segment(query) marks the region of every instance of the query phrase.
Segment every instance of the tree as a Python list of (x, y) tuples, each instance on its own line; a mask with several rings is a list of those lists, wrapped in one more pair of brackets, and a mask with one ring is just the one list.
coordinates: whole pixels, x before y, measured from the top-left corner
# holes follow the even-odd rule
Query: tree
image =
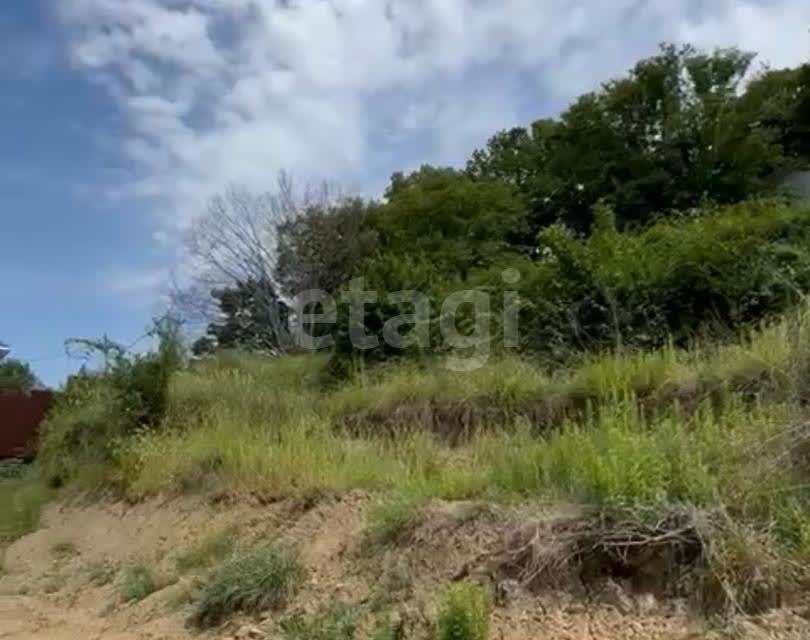
[(278, 254), (275, 275), (283, 293), (290, 298), (306, 290), (321, 290), (334, 294), (347, 283), (360, 264), (376, 250), (378, 243), (377, 233), (368, 226), (368, 219), (375, 206), (357, 198), (346, 198), (332, 203), (328, 202), (316, 203), (278, 225)]
[(463, 173), (455, 170), (425, 166), (410, 175), (395, 174), (386, 193), (387, 203), (376, 210), (369, 222), (379, 235), (382, 251), (401, 256), (423, 254), (445, 273), (445, 278), (465, 280), (473, 269), (487, 266), (499, 255), (509, 250), (508, 235), (519, 232), (523, 225), (526, 211), (524, 203), (511, 186), (495, 180), (475, 181)]
[(242, 349), (277, 354), (286, 346), (279, 343), (278, 334), (268, 322), (267, 306), (269, 302), (275, 305), (272, 316), (276, 318), (287, 328), (289, 319), (289, 307), (278, 297), (271, 301), (267, 297), (267, 292), (273, 290), (272, 286), (250, 280), (243, 283), (237, 283), (233, 286), (212, 291), (211, 296), (216, 300), (221, 312), (221, 319), (209, 325), (206, 335), (197, 340), (193, 346), (194, 355), (204, 355), (219, 349)]
[(689, 46), (663, 45), (659, 55), (641, 61), (624, 77), (607, 83), (600, 90), (580, 97), (555, 121), (538, 121), (530, 130), (516, 129), (495, 135), (484, 149), (474, 153), (466, 171), (475, 180), (498, 179), (516, 186), (529, 203), (532, 236), (549, 223), (561, 222), (578, 231), (590, 230), (593, 206), (601, 200), (614, 208), (620, 228), (647, 223), (659, 216), (698, 206), (705, 202), (732, 203), (768, 189), (768, 178), (781, 164), (783, 155), (770, 129), (751, 126), (750, 115), (737, 98), (754, 56), (736, 49), (722, 49), (707, 55)]
[(789, 158), (806, 162), (810, 159), (810, 62), (795, 69), (768, 70), (760, 74), (750, 83), (741, 99), (741, 108), (747, 112), (747, 118), (752, 128), (769, 131), (775, 138)]
[(39, 384), (38, 380), (31, 369), (30, 365), (19, 360), (13, 359), (9, 359), (0, 362), (0, 391), (5, 390), (26, 391), (30, 390)]
[(290, 345), (287, 319), (278, 303), (279, 296), (274, 277), (276, 260), (275, 230), (277, 225), (294, 216), (298, 206), (293, 194), (292, 183), (286, 175), (280, 174), (276, 193), (254, 194), (242, 188), (231, 187), (223, 194), (212, 199), (204, 212), (194, 220), (185, 239), (187, 281), (172, 292), (172, 299), (176, 312), (183, 318), (210, 322), (216, 320), (220, 314), (221, 301), (211, 296), (211, 292), (248, 287), (250, 291), (250, 308), (263, 328), (272, 335), (271, 342), (281, 351)]

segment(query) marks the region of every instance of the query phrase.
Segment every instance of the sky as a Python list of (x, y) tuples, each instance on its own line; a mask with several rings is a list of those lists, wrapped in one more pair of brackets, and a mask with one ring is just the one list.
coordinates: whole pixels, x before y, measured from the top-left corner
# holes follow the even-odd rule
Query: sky
[(64, 354), (66, 338), (107, 336), (126, 345), (136, 342), (163, 307), (169, 281), (182, 267), (182, 237), (209, 198), (233, 183), (258, 191), (272, 188), (278, 171), (285, 170), (300, 184), (328, 179), (350, 192), (379, 196), (392, 172), (413, 169), (424, 163), (459, 166), (496, 131), (559, 113), (572, 98), (627, 70), (636, 60), (655, 53), (660, 42), (690, 42), (704, 48), (735, 46), (760, 53), (757, 63), (783, 68), (810, 60), (810, 3), (803, 0), (170, 0), (4, 0), (0, 8), (0, 338), (13, 347), (15, 356), (30, 361), (42, 381), (55, 386), (82, 363)]

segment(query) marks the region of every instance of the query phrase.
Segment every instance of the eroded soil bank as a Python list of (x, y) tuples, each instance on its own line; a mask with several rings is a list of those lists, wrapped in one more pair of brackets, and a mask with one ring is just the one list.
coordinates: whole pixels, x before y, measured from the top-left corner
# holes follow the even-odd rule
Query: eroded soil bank
[[(752, 617), (710, 621), (693, 610), (685, 600), (641, 591), (616, 576), (585, 588), (572, 583), (561, 589), (529, 589), (500, 572), (497, 564), (510, 537), (529, 518), (559, 518), (565, 509), (542, 512), (496, 508), (466, 503), (431, 503), (420, 520), (400, 540), (384, 545), (371, 545), (364, 531), (371, 499), (359, 491), (340, 496), (324, 496), (267, 503), (256, 499), (154, 499), (133, 506), (124, 502), (75, 500), (47, 507), (40, 529), (5, 548), (0, 579), (0, 638), (5, 640), (56, 639), (144, 640), (202, 638), (285, 638), (280, 620), (290, 615), (315, 616), (323, 608), (339, 602), (357, 613), (357, 638), (370, 637), (375, 618), (393, 620), (399, 638), (430, 638), (437, 592), (460, 577), (484, 584), (494, 598), (491, 638), (507, 640), (565, 639), (614, 640), (642, 639), (809, 638), (810, 628), (805, 608), (799, 604)], [(284, 611), (231, 619), (216, 629), (199, 633), (186, 624), (196, 591), (211, 566), (180, 568), (180, 559), (223, 531), (232, 532), (241, 547), (273, 540), (296, 546), (307, 572), (304, 585)], [(147, 568), (154, 581), (154, 591), (142, 599), (126, 598), (127, 576), (134, 566)]]

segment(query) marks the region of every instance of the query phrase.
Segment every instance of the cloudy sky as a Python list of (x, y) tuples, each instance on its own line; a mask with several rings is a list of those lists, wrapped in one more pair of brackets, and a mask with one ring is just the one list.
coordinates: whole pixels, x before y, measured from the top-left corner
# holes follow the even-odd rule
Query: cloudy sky
[(63, 357), (64, 338), (106, 334), (127, 344), (138, 337), (159, 307), (160, 292), (176, 262), (176, 239), (208, 197), (232, 182), (258, 189), (270, 187), (278, 169), (286, 169), (301, 182), (326, 178), (369, 196), (379, 193), (391, 172), (428, 163), (459, 165), (496, 130), (558, 113), (572, 97), (626, 70), (635, 60), (653, 53), (661, 41), (690, 42), (708, 48), (733, 45), (761, 53), (759, 61), (779, 68), (810, 60), (810, 3), (803, 0), (158, 0), (6, 0), (0, 4), (0, 128), (3, 143), (0, 147), (0, 339), (10, 343), (48, 382), (56, 383), (79, 364)]

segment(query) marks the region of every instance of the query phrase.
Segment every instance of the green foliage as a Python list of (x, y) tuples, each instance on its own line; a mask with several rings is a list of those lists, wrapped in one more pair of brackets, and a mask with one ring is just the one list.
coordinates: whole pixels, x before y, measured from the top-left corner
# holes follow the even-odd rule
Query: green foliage
[(51, 494), (46, 484), (36, 473), (29, 471), (20, 477), (11, 479), (0, 479), (0, 542), (17, 538), (30, 532), (37, 527), (42, 508), (50, 498)]
[(387, 203), (378, 209), (371, 220), (372, 227), (379, 233), (382, 252), (400, 256), (421, 254), (449, 279), (466, 280), (471, 270), (490, 265), (507, 247), (507, 236), (519, 231), (525, 216), (524, 204), (508, 185), (494, 181), (473, 181), (462, 173), (449, 169), (440, 169), (427, 166), (409, 175), (395, 174), (386, 194)]
[(124, 573), (121, 588), (121, 596), (124, 602), (139, 602), (158, 590), (158, 585), (150, 570), (146, 566), (140, 565), (135, 565), (126, 569)]
[(254, 613), (267, 609), (282, 609), (297, 589), (303, 577), (303, 569), (298, 560), (293, 554), (273, 546), (264, 546), (234, 555), (211, 574), (196, 601), (192, 622), (199, 627), (208, 628), (218, 624), (230, 615), (237, 612)]
[(206, 355), (218, 349), (241, 349), (269, 353), (276, 353), (286, 345), (289, 310), (286, 304), (280, 299), (273, 284), (267, 281), (248, 280), (226, 288), (212, 290), (211, 295), (219, 308), (222, 319), (209, 325), (205, 336), (197, 340), (193, 346), (194, 355)]
[(520, 317), (524, 348), (560, 358), (574, 351), (633, 345), (639, 347), (659, 346), (671, 338), (681, 345), (702, 332), (735, 330), (785, 310), (810, 286), (810, 257), (805, 249), (810, 228), (810, 212), (767, 202), (755, 202), (658, 223), (639, 233), (618, 233), (612, 225), (610, 209), (597, 208), (597, 223), (590, 238), (577, 238), (561, 227), (548, 227), (539, 237), (542, 258), (533, 269), (527, 269), (519, 288), (525, 303)]
[(141, 429), (158, 427), (166, 414), (168, 388), (171, 377), (183, 364), (183, 354), (178, 327), (170, 318), (156, 322), (152, 335), (158, 339), (158, 350), (145, 355), (129, 355), (124, 348), (106, 339), (98, 341), (74, 340), (70, 344), (88, 354), (100, 354), (103, 360), (101, 370), (95, 372), (83, 371), (70, 377), (40, 429), (40, 442), (37, 463), (51, 484), (57, 485), (76, 477), (78, 473), (89, 466), (109, 463), (119, 440)]
[(38, 381), (29, 364), (23, 362), (15, 359), (7, 359), (0, 362), (0, 390), (27, 391), (37, 385)]
[(278, 227), (278, 256), (275, 274), (284, 292), (290, 299), (302, 292), (312, 290), (321, 290), (335, 295), (353, 276), (361, 263), (377, 249), (378, 242), (377, 233), (367, 225), (375, 206), (353, 197), (330, 205), (319, 205), (308, 207), (299, 215), (283, 222)]
[(739, 88), (754, 56), (735, 49), (719, 50), (707, 55), (689, 46), (664, 45), (658, 55), (638, 62), (625, 77), (607, 83), (599, 91), (582, 96), (556, 120), (541, 120), (528, 129), (515, 129), (495, 135), (485, 149), (477, 151), (468, 164), (468, 173), (476, 179), (499, 179), (516, 186), (530, 204), (533, 233), (557, 221), (579, 231), (590, 229), (592, 207), (601, 199), (616, 208), (619, 227), (650, 222), (658, 215), (699, 206), (705, 202), (733, 203), (767, 189), (766, 178), (783, 163), (776, 132), (757, 124), (758, 113), (738, 101)]
[(491, 606), (487, 595), (480, 586), (468, 583), (460, 583), (449, 587), (441, 598), (439, 614), (434, 635), (435, 640), (487, 640), (489, 633), (489, 619)]
[(760, 74), (749, 83), (740, 101), (740, 109), (747, 114), (747, 119), (755, 129), (770, 131), (788, 157), (805, 162), (810, 158), (810, 64), (805, 64), (795, 69), (768, 70)]
[(382, 500), (378, 500), (369, 510), (366, 532), (371, 542), (378, 544), (390, 544), (401, 540), (409, 534), (419, 524), (422, 519), (423, 502), (419, 497), (401, 494), (399, 495), (389, 496)]
[(300, 614), (285, 618), (280, 624), (287, 640), (351, 640), (355, 637), (356, 627), (355, 614), (350, 607), (340, 604), (336, 604), (329, 607), (312, 617), (306, 617)]

